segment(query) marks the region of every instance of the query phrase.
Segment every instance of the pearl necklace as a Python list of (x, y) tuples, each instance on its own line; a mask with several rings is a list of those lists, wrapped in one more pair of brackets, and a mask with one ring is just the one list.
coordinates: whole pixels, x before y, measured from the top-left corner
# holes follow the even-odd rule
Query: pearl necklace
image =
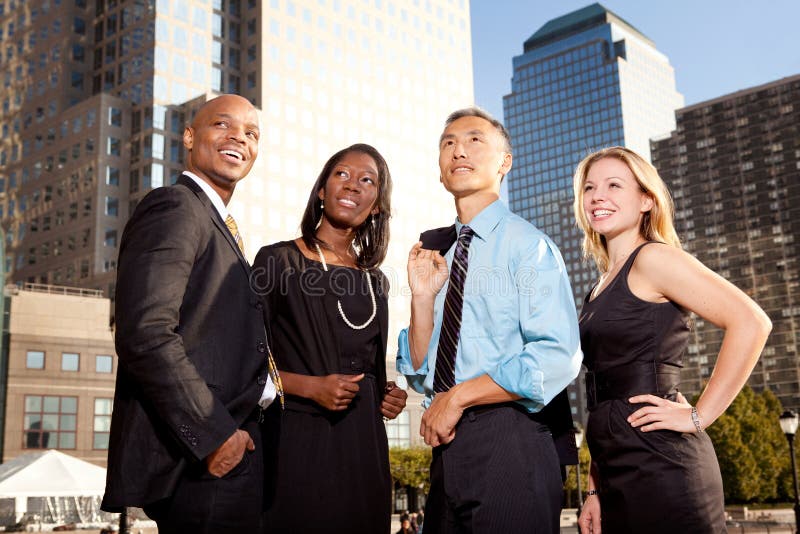
[[(362, 325), (357, 325), (351, 322), (345, 315), (340, 299), (337, 299), (337, 306), (339, 314), (347, 326), (355, 330), (361, 330), (370, 325), (374, 318), (377, 310), (376, 301), (372, 285), (369, 279), (369, 275), (365, 271), (365, 275), (367, 279), (369, 292), (372, 305), (372, 312), (369, 318)], [(327, 264), (324, 256), (318, 244), (315, 244), (316, 250), (323, 266), (324, 271), (328, 272)]]

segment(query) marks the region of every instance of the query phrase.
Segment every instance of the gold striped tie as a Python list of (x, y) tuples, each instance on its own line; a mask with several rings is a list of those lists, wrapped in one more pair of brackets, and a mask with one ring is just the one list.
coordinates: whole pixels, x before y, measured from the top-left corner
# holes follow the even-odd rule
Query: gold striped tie
[(280, 402), (282, 410), (285, 408), (285, 397), (281, 378), (271, 351), (268, 345), (268, 371), (275, 387), (276, 391), (276, 395)]
[(229, 213), (225, 219), (225, 223), (230, 232), (237, 244), (242, 254), (245, 255), (245, 251), (244, 247), (243, 240), (239, 231), (236, 223), (233, 217)]

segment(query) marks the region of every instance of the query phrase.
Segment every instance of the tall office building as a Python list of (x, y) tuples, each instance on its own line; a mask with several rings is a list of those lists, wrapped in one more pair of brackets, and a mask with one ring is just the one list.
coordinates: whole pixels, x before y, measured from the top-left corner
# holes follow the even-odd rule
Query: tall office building
[[(800, 229), (800, 79), (798, 75), (703, 102), (677, 110), (677, 128), (669, 137), (652, 141), (652, 161), (672, 191), (676, 206), (676, 227), (684, 247), (706, 265), (749, 294), (770, 315), (774, 329), (749, 382), (757, 391), (770, 388), (786, 408), (800, 409), (800, 360), (797, 353), (800, 336), (800, 249), (797, 242)], [(697, 318), (681, 385), (689, 393), (699, 393), (711, 374), (724, 332), (711, 324)]]
[[(666, 56), (657, 50), (653, 42), (627, 22), (601, 5), (597, 3), (547, 22), (525, 42), (523, 54), (513, 58), (512, 92), (504, 98), (504, 117), (514, 146), (514, 166), (508, 177), (508, 192), (511, 209), (550, 235), (560, 248), (569, 271), (577, 308), (581, 307), (583, 299), (598, 277), (594, 266), (583, 261), (581, 249), (582, 233), (576, 228), (572, 205), (573, 200), (572, 179), (575, 168), (581, 159), (591, 151), (613, 145), (627, 146), (649, 158), (649, 138), (674, 130), (674, 110), (683, 105), (683, 98), (675, 88), (674, 72)], [(583, 390), (581, 385), (571, 392), (573, 408), (579, 412), (582, 420)]]
[[(454, 209), (438, 178), (438, 137), (448, 112), (473, 103), (469, 6), (464, 0), (47, 0), (39, 2), (0, 0), (0, 47), (3, 65), (0, 119), (0, 223), (6, 232), (6, 280), (98, 288), (112, 298), (118, 245), (127, 217), (149, 189), (173, 182), (183, 168), (182, 132), (194, 109), (216, 93), (241, 93), (261, 109), (260, 156), (250, 176), (239, 185), (230, 206), (244, 235), (250, 258), (262, 244), (296, 237), (309, 190), (327, 158), (339, 149), (359, 141), (373, 144), (386, 158), (394, 178), (392, 240), (384, 267), (392, 285), (390, 340), (408, 319), (408, 295), (405, 271), (407, 252), (423, 229), (452, 223)], [(407, 443), (411, 435), (406, 414), (402, 428), (391, 431), (394, 443)], [(392, 359), (397, 347), (391, 341), (388, 352)], [(412, 426), (419, 411), (411, 411)]]
[(649, 157), (649, 138), (675, 129), (674, 111), (683, 104), (683, 98), (675, 89), (674, 72), (666, 57), (656, 49), (654, 43), (628, 23), (598, 3), (547, 22), (524, 43), (524, 53), (513, 58), (512, 92), (504, 98), (504, 117), (514, 145), (514, 167), (508, 177), (510, 207), (550, 235), (560, 247), (569, 268), (578, 307), (596, 278), (593, 268), (588, 268), (581, 260), (581, 234), (575, 227), (572, 209), (572, 177), (577, 163), (590, 151), (612, 145), (624, 145)]

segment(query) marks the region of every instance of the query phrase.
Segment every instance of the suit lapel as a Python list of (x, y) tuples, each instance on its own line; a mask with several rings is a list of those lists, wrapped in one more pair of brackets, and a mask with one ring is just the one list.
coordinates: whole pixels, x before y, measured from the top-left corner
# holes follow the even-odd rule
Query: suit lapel
[(189, 188), (203, 205), (218, 230), (226, 240), (233, 250), (249, 277), (251, 269), (250, 265), (246, 260), (227, 226), (222, 219), (219, 213), (203, 190), (190, 178), (184, 175), (180, 175), (175, 185), (181, 185)]
[(419, 239), (422, 243), (422, 248), (429, 250), (438, 250), (444, 256), (457, 239), (457, 233), (454, 225), (450, 225), (452, 226), (433, 229), (421, 233)]

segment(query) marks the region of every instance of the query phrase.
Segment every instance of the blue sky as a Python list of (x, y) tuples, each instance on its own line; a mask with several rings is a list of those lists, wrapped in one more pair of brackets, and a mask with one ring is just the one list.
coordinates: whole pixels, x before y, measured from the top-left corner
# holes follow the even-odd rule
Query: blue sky
[[(600, 3), (624, 19), (652, 40), (660, 51), (666, 54), (675, 70), (677, 87), (689, 105), (783, 77), (800, 73), (800, 0), (607, 0)], [(549, 20), (591, 4), (591, 0), (471, 0), (471, 14), (475, 102), (502, 120), (502, 97), (510, 92), (513, 56), (521, 54), (524, 41)]]

